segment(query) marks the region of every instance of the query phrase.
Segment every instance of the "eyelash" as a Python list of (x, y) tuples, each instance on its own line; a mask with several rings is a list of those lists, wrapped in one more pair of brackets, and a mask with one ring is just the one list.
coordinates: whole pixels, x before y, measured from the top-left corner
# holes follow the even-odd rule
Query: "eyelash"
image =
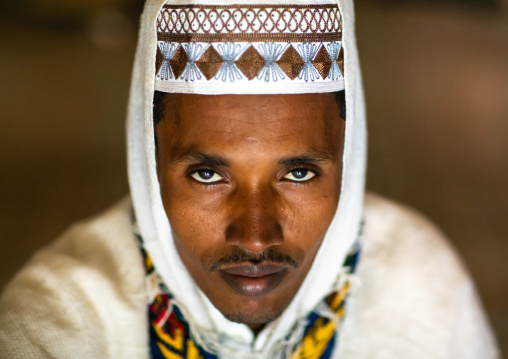
[[(191, 178), (200, 186), (202, 186), (208, 189), (221, 184), (223, 183), (227, 183), (228, 181), (226, 177), (219, 171), (210, 167), (202, 167), (193, 170), (189, 172), (187, 176)], [(223, 178), (222, 179), (214, 182), (206, 182), (200, 181), (192, 176), (197, 173), (201, 171), (209, 171), (214, 173), (214, 175), (218, 175)]]
[[(281, 178), (281, 181), (287, 182), (295, 186), (303, 186), (308, 185), (320, 176), (320, 174), (315, 170), (308, 167), (309, 166), (305, 167), (300, 165), (292, 168), (287, 169)], [(312, 173), (313, 175), (314, 176), (309, 179), (304, 181), (297, 181), (283, 178), (295, 170), (304, 170)]]
[[(227, 183), (229, 182), (223, 174), (216, 170), (209, 167), (205, 167), (201, 168), (195, 169), (188, 173), (188, 177), (192, 178), (198, 186), (208, 189), (210, 189), (223, 183)], [(321, 175), (315, 170), (308, 167), (297, 166), (293, 168), (287, 169), (281, 177), (279, 181), (288, 182), (296, 186), (302, 186), (307, 185)], [(205, 171), (207, 170), (213, 172), (218, 175), (222, 177), (222, 180), (214, 182), (204, 182), (197, 180), (192, 176), (200, 171)], [(303, 170), (311, 172), (314, 176), (309, 179), (304, 181), (299, 181), (287, 179), (283, 178), (295, 170)]]

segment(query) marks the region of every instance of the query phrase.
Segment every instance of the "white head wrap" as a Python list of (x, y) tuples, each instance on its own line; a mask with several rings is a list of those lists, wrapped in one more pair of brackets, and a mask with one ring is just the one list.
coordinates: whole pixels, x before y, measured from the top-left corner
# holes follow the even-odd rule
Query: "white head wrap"
[[(229, 36), (215, 43), (204, 35), (197, 40), (190, 40), (184, 36), (170, 38), (170, 26), (196, 26), (184, 5), (193, 4), (195, 16), (199, 15), (195, 8), (210, 8), (208, 0), (179, 0), (167, 2), (172, 6), (164, 7), (168, 0), (147, 0), (142, 18), (132, 80), (128, 113), (128, 164), (131, 195), (137, 221), (146, 249), (150, 255), (159, 274), (173, 295), (195, 335), (200, 336), (205, 343), (218, 343), (218, 348), (224, 348), (223, 358), (235, 348), (241, 352), (251, 347), (263, 358), (271, 357), (275, 345), (285, 338), (297, 322), (308, 315), (335, 288), (345, 257), (358, 235), (362, 218), (366, 154), (366, 135), (364, 102), (354, 29), (354, 13), (352, 0), (257, 0), (217, 1), (213, 4), (226, 9), (234, 3), (240, 9), (257, 8), (276, 9), (275, 13), (284, 15), (283, 9), (298, 7), (317, 8), (331, 26), (319, 27), (319, 23), (307, 22), (314, 34), (322, 32), (323, 37), (306, 41), (296, 35), (285, 41), (270, 41), (265, 34), (257, 39), (246, 37), (236, 43)], [(247, 94), (332, 92), (345, 89), (347, 114), (344, 149), (341, 194), (337, 211), (311, 268), (296, 296), (281, 317), (269, 325), (255, 338), (246, 325), (230, 322), (215, 308), (194, 282), (181, 260), (175, 248), (169, 223), (162, 204), (156, 169), (153, 120), (153, 91), (210, 94)], [(295, 61), (292, 71), (281, 59), (288, 50)], [(258, 59), (260, 66), (245, 65), (241, 58), (249, 50), (249, 59)], [(344, 51), (344, 73), (336, 67), (340, 48)], [(336, 37), (337, 30), (334, 15), (341, 18), (341, 38)], [(226, 32), (227, 21), (220, 24), (215, 33)], [(172, 23), (167, 20), (176, 14), (183, 19)], [(306, 30), (300, 27), (295, 31), (304, 37)], [(332, 11), (338, 7), (340, 13)], [(234, 76), (234, 82), (227, 76)], [(327, 7), (327, 15), (322, 14)]]

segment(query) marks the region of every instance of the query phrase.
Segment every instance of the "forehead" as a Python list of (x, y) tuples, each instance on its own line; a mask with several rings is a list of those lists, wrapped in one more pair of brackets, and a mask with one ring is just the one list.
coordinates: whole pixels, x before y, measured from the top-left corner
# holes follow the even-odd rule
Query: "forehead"
[(342, 144), (343, 121), (332, 93), (318, 94), (270, 95), (211, 95), (167, 94), (164, 99), (163, 119), (157, 126), (158, 142), (163, 141), (173, 150), (203, 146), (229, 148), (240, 143), (255, 143), (264, 148), (304, 150), (322, 150), (333, 151)]

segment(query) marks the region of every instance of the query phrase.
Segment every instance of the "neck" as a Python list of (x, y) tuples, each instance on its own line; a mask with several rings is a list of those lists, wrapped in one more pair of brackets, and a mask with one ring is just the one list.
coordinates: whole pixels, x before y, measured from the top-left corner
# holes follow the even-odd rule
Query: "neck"
[(257, 336), (266, 325), (265, 323), (261, 324), (247, 324), (250, 329), (251, 329), (255, 336)]

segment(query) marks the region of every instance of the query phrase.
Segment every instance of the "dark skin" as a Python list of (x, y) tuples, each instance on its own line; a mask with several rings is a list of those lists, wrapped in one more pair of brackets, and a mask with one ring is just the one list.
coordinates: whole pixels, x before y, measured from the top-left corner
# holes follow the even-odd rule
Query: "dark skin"
[(339, 109), (332, 94), (264, 95), (223, 95), (213, 96), (172, 94), (164, 99), (164, 116), (156, 126), (158, 173), (163, 204), (173, 232), (175, 245), (184, 264), (196, 283), (219, 311), (230, 320), (246, 324), (256, 333), (285, 310), (298, 291), (309, 270), (337, 208), (340, 192), (344, 130), (345, 123), (340, 117)]

